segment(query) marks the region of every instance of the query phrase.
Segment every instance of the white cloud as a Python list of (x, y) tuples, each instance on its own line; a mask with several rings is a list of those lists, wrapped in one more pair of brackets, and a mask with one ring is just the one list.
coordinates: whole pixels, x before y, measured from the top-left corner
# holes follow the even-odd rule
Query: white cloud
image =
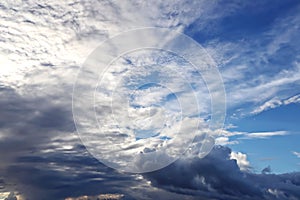
[(245, 138), (252, 139), (260, 138), (261, 139), (267, 138), (275, 136), (281, 136), (290, 134), (286, 131), (276, 131), (272, 132), (254, 132), (246, 134), (245, 133)]
[(121, 199), (125, 196), (122, 194), (102, 194), (94, 196), (83, 195), (85, 196), (75, 197), (76, 198), (70, 197), (64, 199), (66, 200), (74, 200), (89, 199), (111, 199), (116, 200)]
[(257, 114), (262, 112), (266, 110), (275, 108), (281, 105), (282, 105), (282, 101), (277, 99), (271, 99), (271, 100), (266, 102), (262, 105), (254, 109), (256, 110), (252, 111), (253, 114)]
[[(218, 130), (213, 133), (210, 133), (210, 134), (215, 136), (216, 137), (216, 141), (215, 141), (217, 145), (231, 145), (238, 144), (240, 140), (247, 139), (267, 139), (276, 136), (282, 136), (287, 135), (290, 133), (287, 131), (280, 131), (266, 132), (268, 131), (262, 132), (239, 132), (224, 130)], [(231, 138), (235, 137), (234, 138), (234, 139)]]
[[(220, 67), (225, 84), (227, 93), (227, 101), (229, 109), (235, 109), (235, 114), (242, 116), (252, 114), (256, 114), (266, 109), (274, 108), (283, 104), (291, 103), (285, 100), (295, 93), (300, 85), (300, 73), (298, 59), (299, 45), (299, 27), (298, 25), (300, 21), (299, 6), (292, 9), (289, 15), (275, 19), (268, 29), (257, 37), (250, 34), (248, 39), (242, 38), (225, 42), (220, 39), (216, 39), (207, 43), (207, 49)], [(295, 99), (289, 99), (294, 102), (300, 102)], [(288, 49), (294, 49), (290, 52)], [(244, 105), (247, 103), (246, 108)]]
[(230, 159), (232, 159), (236, 160), (239, 167), (241, 171), (249, 171), (250, 167), (250, 163), (247, 159), (247, 155), (240, 152), (236, 152), (232, 151), (230, 155)]
[[(95, 94), (91, 92), (83, 95), (87, 89), (76, 91), (73, 104), (75, 118), (79, 125), (77, 128), (88, 148), (93, 152), (96, 157), (106, 161), (118, 163), (121, 169), (142, 171), (144, 170), (149, 171), (151, 167), (160, 164), (173, 160), (187, 149), (195, 135), (202, 135), (201, 131), (210, 125), (204, 119), (209, 116), (209, 93), (204, 82), (194, 67), (182, 59), (163, 51), (149, 53), (145, 50), (137, 53), (126, 55), (121, 58), (110, 65), (103, 76)], [(94, 115), (90, 115), (88, 119), (82, 110), (88, 111), (92, 113), (93, 108), (93, 97), (95, 100), (96, 115), (98, 119), (99, 130), (93, 127), (98, 123), (94, 121)], [(141, 140), (135, 137), (135, 133), (149, 134), (150, 131), (152, 137)], [(92, 78), (82, 79), (79, 85), (90, 86)], [(215, 131), (209, 131), (203, 130), (208, 134), (215, 134)], [(110, 140), (105, 142), (103, 135)], [(151, 155), (145, 155), (145, 153), (151, 152)], [(93, 73), (98, 78), (97, 73)], [(81, 97), (85, 95), (85, 100)], [(136, 163), (131, 161), (136, 159)], [(167, 137), (167, 140), (161, 139)]]
[(284, 192), (277, 189), (273, 189), (269, 188), (267, 191), (271, 194), (275, 196), (277, 198), (275, 199), (285, 198), (286, 197)]
[(238, 144), (239, 142), (235, 140), (236, 141), (229, 141), (231, 140), (227, 137), (220, 137), (216, 138), (216, 142), (215, 140), (216, 145), (229, 145)]
[[(62, 173), (67, 172), (77, 176), (82, 163), (86, 164), (85, 160), (81, 161), (78, 157), (74, 156), (78, 162), (71, 162), (68, 167), (67, 161), (73, 161), (70, 153), (78, 153), (76, 138), (69, 136), (70, 130), (63, 126), (59, 128), (59, 121), (56, 125), (47, 125), (50, 113), (44, 112), (42, 118), (36, 110), (42, 109), (56, 107), (71, 107), (70, 98), (76, 71), (91, 51), (106, 38), (126, 30), (143, 26), (151, 26), (166, 27), (181, 30), (192, 23), (197, 19), (201, 19), (197, 27), (201, 29), (222, 16), (229, 15), (234, 10), (240, 7), (236, 4), (232, 4), (229, 9), (221, 9), (215, 13), (216, 2), (202, 1), (185, 2), (163, 1), (148, 2), (142, 1), (129, 2), (85, 1), (39, 1), (39, 5), (32, 1), (1, 1), (0, 20), (0, 30), (1, 34), (0, 49), (1, 55), (0, 84), (9, 88), (13, 87), (19, 93), (27, 98), (18, 98), (23, 103), (15, 104), (16, 97), (9, 99), (2, 107), (7, 113), (1, 112), (8, 122), (8, 127), (11, 122), (16, 130), (9, 129), (7, 135), (5, 130), (1, 129), (1, 133), (9, 137), (1, 146), (4, 150), (1, 158), (6, 161), (5, 157), (15, 158), (28, 155), (32, 156), (33, 151), (49, 156), (60, 152), (66, 156), (60, 163), (55, 159), (58, 163), (49, 163), (40, 164), (44, 170), (48, 169)], [(231, 91), (235, 105), (248, 99), (252, 101), (254, 97), (274, 87), (296, 82), (299, 74), (296, 69), (273, 77), (265, 76), (252, 80), (261, 84), (255, 88), (250, 84), (244, 84), (232, 88), (236, 93)], [(129, 144), (120, 147), (129, 154), (135, 153), (139, 150), (151, 151), (161, 142), (156, 139), (136, 142), (132, 145), (130, 132), (127, 132)], [(186, 118), (177, 142), (184, 144), (181, 138), (186, 134), (192, 134), (191, 123), (195, 124), (196, 119)], [(229, 70), (226, 75), (227, 80), (232, 77), (243, 79), (246, 66), (240, 66), (237, 71)], [(190, 102), (191, 94), (183, 93), (182, 98), (186, 111), (193, 111), (196, 104)], [(225, 136), (220, 138), (218, 142), (231, 142), (228, 137), (235, 135), (242, 135), (246, 133), (220, 131)], [(247, 166), (247, 157), (242, 154), (234, 153), (239, 163), (243, 167)], [(175, 76), (169, 84), (179, 92), (184, 89), (178, 82)], [(103, 127), (108, 134), (122, 133), (119, 128)], [(165, 114), (162, 110), (156, 109), (154, 120), (160, 121)], [(164, 94), (154, 93), (146, 105), (168, 93), (162, 90)], [(257, 101), (264, 100), (280, 90), (272, 90)], [(201, 104), (202, 111), (208, 111), (207, 102), (204, 98)], [(59, 117), (65, 113), (63, 109), (51, 118), (63, 121)], [(134, 118), (144, 118), (144, 112), (131, 113)], [(174, 133), (172, 129), (164, 129), (165, 134), (172, 137)], [(90, 141), (94, 146), (101, 145), (106, 141)], [(205, 93), (198, 88), (196, 95), (204, 97)], [(13, 176), (23, 181), (27, 179), (28, 172), (25, 176)], [(113, 87), (119, 81), (110, 76), (113, 79), (109, 82)], [(219, 175), (224, 175), (223, 165), (214, 164), (221, 169)], [(235, 57), (223, 59), (226, 64), (232, 61)], [(190, 81), (200, 81), (185, 74)], [(124, 117), (123, 125), (126, 123), (130, 125), (128, 118)], [(16, 143), (13, 139), (21, 137), (21, 143)], [(19, 164), (9, 160), (5, 165)], [(90, 133), (98, 134), (97, 130), (90, 129)], [(43, 172), (42, 170), (32, 175), (39, 176)], [(118, 104), (115, 108), (123, 108), (124, 104)], [(8, 144), (13, 151), (6, 151)], [(263, 137), (269, 137), (273, 134), (263, 134)], [(19, 112), (14, 113), (9, 109), (15, 109)], [(287, 40), (279, 41), (278, 46)], [(89, 171), (99, 172), (97, 168)], [(65, 177), (59, 174), (59, 180)], [(174, 128), (181, 125), (174, 123)], [(235, 45), (227, 45), (229, 49)], [(146, 74), (142, 69), (139, 73)], [(176, 107), (174, 102), (170, 107)], [(33, 117), (27, 114), (33, 112)], [(107, 151), (112, 146), (108, 144)], [(277, 78), (277, 82), (270, 79)], [(4, 97), (11, 97), (5, 93)], [(37, 96), (44, 98), (30, 98)], [(24, 173), (21, 169), (17, 173)], [(59, 132), (55, 129), (64, 129)], [(242, 46), (238, 43), (235, 47)], [(65, 123), (71, 123), (67, 119)], [(183, 11), (177, 12), (178, 8)], [(260, 78), (265, 80), (260, 82)], [(197, 169), (197, 173), (202, 171)], [(83, 110), (87, 107), (83, 106)], [(224, 157), (223, 153), (220, 157)]]
[[(275, 76), (271, 77), (267, 75), (261, 75), (260, 77), (256, 77), (251, 80), (252, 83), (244, 84), (239, 84), (232, 88), (228, 93), (230, 100), (230, 105), (237, 105), (248, 102), (257, 103), (263, 102), (267, 99), (269, 99), (277, 95), (281, 91), (283, 87), (293, 83), (294, 84), (300, 84), (300, 64), (297, 63), (293, 69), (289, 70), (283, 70)], [(258, 84), (252, 85), (254, 82), (258, 82)], [(273, 100), (273, 104), (276, 102)]]
[(300, 152), (293, 151), (292, 153), (298, 157), (299, 159), (300, 157)]
[[(157, 1), (153, 3), (141, 1), (113, 1), (109, 3), (105, 1), (90, 2), (86, 1), (66, 1), (62, 2), (50, 1), (41, 1), (37, 4), (31, 1), (21, 2), (12, 2), (7, 0), (1, 2), (0, 17), (0, 29), (1, 33), (0, 50), (0, 84), (10, 88), (15, 85), (14, 89), (22, 96), (32, 99), (40, 98), (49, 100), (56, 105), (71, 106), (71, 93), (73, 84), (76, 78), (77, 71), (89, 54), (93, 50), (102, 42), (109, 37), (134, 28), (147, 27), (165, 27), (181, 31), (201, 16), (205, 18), (218, 18), (228, 11), (216, 13), (212, 16), (207, 14), (213, 12), (217, 5), (203, 1), (196, 1), (189, 3), (178, 1)], [(181, 127), (175, 120), (177, 116), (173, 114), (178, 112), (178, 102), (170, 102), (167, 106), (169, 113), (162, 109), (153, 108), (150, 104), (159, 102), (161, 98), (167, 96), (170, 91), (164, 90), (158, 91), (153, 91), (146, 98), (144, 94), (137, 95), (136, 103), (146, 106), (152, 118), (151, 124), (148, 122), (144, 112), (138, 109), (123, 110), (127, 102), (121, 101), (114, 106), (118, 110), (115, 114), (121, 122), (121, 128), (103, 127), (103, 131), (111, 135), (119, 133), (121, 136), (125, 132), (128, 136), (126, 140), (127, 144), (121, 147), (131, 149), (127, 151), (131, 154), (146, 147), (150, 149), (157, 146), (160, 141), (155, 139), (146, 144), (140, 140), (135, 147), (131, 142), (135, 140), (128, 128), (135, 128), (144, 123), (147, 129), (159, 129), (169, 135), (175, 134), (168, 128), (164, 128), (164, 123), (171, 121), (168, 126)], [(187, 85), (179, 81), (184, 76), (188, 81), (199, 83), (199, 77), (191, 76), (192, 72), (181, 70), (183, 74), (174, 72), (184, 66), (176, 66), (171, 63), (164, 73), (169, 75), (169, 79), (163, 80), (165, 84), (181, 97), (184, 115), (199, 114), (195, 108), (198, 102), (190, 100), (194, 97), (190, 90), (186, 92)], [(201, 112), (207, 114), (209, 110), (209, 98), (206, 91), (204, 91), (205, 85), (198, 85), (196, 93), (202, 102), (199, 102)], [(117, 86), (120, 76), (114, 76), (110, 71), (106, 77), (108, 81), (107, 91)], [(194, 123), (195, 119), (185, 117), (185, 124), (182, 131), (191, 131), (184, 134), (193, 134), (195, 130), (188, 129), (188, 123)], [(110, 104), (109, 99), (104, 91), (99, 97), (103, 107)], [(74, 144), (63, 144), (62, 148), (56, 147), (53, 151), (72, 150)], [(148, 70), (144, 68), (130, 72), (134, 74), (146, 75)], [(113, 119), (105, 116), (102, 120), (108, 122)], [(89, 133), (96, 134), (98, 130), (90, 129)], [(126, 88), (122, 88), (122, 92), (132, 92)], [(83, 103), (81, 109), (84, 110), (88, 107)], [(119, 72), (122, 64), (113, 72)], [(127, 110), (130, 117), (124, 114)], [(99, 112), (106, 112), (104, 108)], [(176, 142), (183, 142), (179, 138)], [(118, 98), (124, 97), (118, 94)], [(52, 150), (46, 149), (47, 153)], [(178, 7), (181, 11), (177, 13)]]
[(286, 99), (283, 99), (281, 100), (277, 98), (274, 98), (268, 101), (267, 101), (260, 106), (254, 109), (251, 113), (256, 114), (257, 114), (270, 109), (273, 109), (282, 105), (288, 105), (294, 103), (300, 103), (300, 94), (293, 96)]
[[(137, 1), (113, 1), (109, 3), (102, 1), (91, 2), (87, 1), (66, 1), (62, 2), (52, 1), (41, 1), (37, 4), (31, 1), (22, 2), (12, 2), (8, 0), (3, 0), (0, 12), (1, 19), (0, 28), (1, 33), (0, 50), (1, 55), (0, 62), (6, 67), (1, 69), (6, 78), (0, 80), (1, 83), (11, 87), (14, 84), (22, 85), (26, 77), (37, 80), (32, 76), (42, 72), (48, 66), (52, 67), (51, 73), (57, 76), (56, 82), (60, 80), (60, 73), (56, 73), (56, 68), (61, 68), (65, 69), (69, 66), (80, 66), (84, 61), (90, 52), (106, 39), (119, 33), (131, 29), (145, 27), (162, 27), (169, 28), (181, 31), (195, 21), (201, 17), (201, 24), (197, 25), (198, 29), (203, 29), (210, 24), (209, 21), (218, 19), (226, 15), (230, 15), (232, 11), (239, 8), (235, 3), (230, 4), (226, 10), (215, 12), (215, 9), (219, 7), (215, 2), (197, 1), (188, 2), (176, 1), (157, 1), (153, 2)], [(49, 84), (50, 80), (43, 79), (43, 85)], [(29, 88), (30, 81), (24, 83)], [(76, 73), (78, 67), (72, 71)], [(18, 7), (17, 11), (13, 8)]]
[(300, 103), (300, 94), (293, 96), (283, 101), (284, 105), (287, 105), (293, 103)]

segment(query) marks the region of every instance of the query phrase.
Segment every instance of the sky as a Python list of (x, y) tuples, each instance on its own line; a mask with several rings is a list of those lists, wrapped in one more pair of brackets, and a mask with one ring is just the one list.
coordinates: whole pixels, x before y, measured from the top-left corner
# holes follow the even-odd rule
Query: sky
[(2, 0), (0, 7), (0, 200), (66, 199), (71, 200), (87, 197), (91, 199), (161, 199), (246, 200), (295, 200), (300, 199), (300, 55), (300, 4), (298, 0), (234, 1), (184, 1), (170, 0), (162, 1), (70, 0), (14, 1)]

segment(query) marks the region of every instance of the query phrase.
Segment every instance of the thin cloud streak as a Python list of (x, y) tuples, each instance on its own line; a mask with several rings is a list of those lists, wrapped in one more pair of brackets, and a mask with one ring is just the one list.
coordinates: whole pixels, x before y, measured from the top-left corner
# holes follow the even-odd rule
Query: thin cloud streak
[(245, 138), (248, 139), (254, 139), (258, 138), (262, 139), (269, 138), (275, 136), (282, 136), (290, 134), (286, 131), (275, 131), (273, 132), (261, 132), (249, 133), (245, 135)]

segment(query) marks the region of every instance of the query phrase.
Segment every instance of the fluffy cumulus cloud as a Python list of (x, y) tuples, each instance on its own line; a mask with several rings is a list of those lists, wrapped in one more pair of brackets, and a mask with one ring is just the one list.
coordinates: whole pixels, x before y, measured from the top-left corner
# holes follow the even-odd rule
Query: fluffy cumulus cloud
[(247, 155), (240, 152), (231, 152), (230, 157), (232, 159), (237, 161), (237, 165), (238, 165), (241, 171), (248, 171), (250, 168), (250, 164), (248, 160), (247, 159)]

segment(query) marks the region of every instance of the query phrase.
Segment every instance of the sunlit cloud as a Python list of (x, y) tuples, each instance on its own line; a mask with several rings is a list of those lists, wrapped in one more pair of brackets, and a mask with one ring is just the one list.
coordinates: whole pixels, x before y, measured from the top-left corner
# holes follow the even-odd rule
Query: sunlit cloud
[(246, 138), (250, 139), (259, 138), (263, 139), (268, 138), (275, 136), (283, 136), (289, 134), (287, 131), (275, 131), (273, 132), (255, 132), (246, 134), (245, 137)]
[(292, 153), (299, 158), (300, 158), (300, 152), (293, 151)]

